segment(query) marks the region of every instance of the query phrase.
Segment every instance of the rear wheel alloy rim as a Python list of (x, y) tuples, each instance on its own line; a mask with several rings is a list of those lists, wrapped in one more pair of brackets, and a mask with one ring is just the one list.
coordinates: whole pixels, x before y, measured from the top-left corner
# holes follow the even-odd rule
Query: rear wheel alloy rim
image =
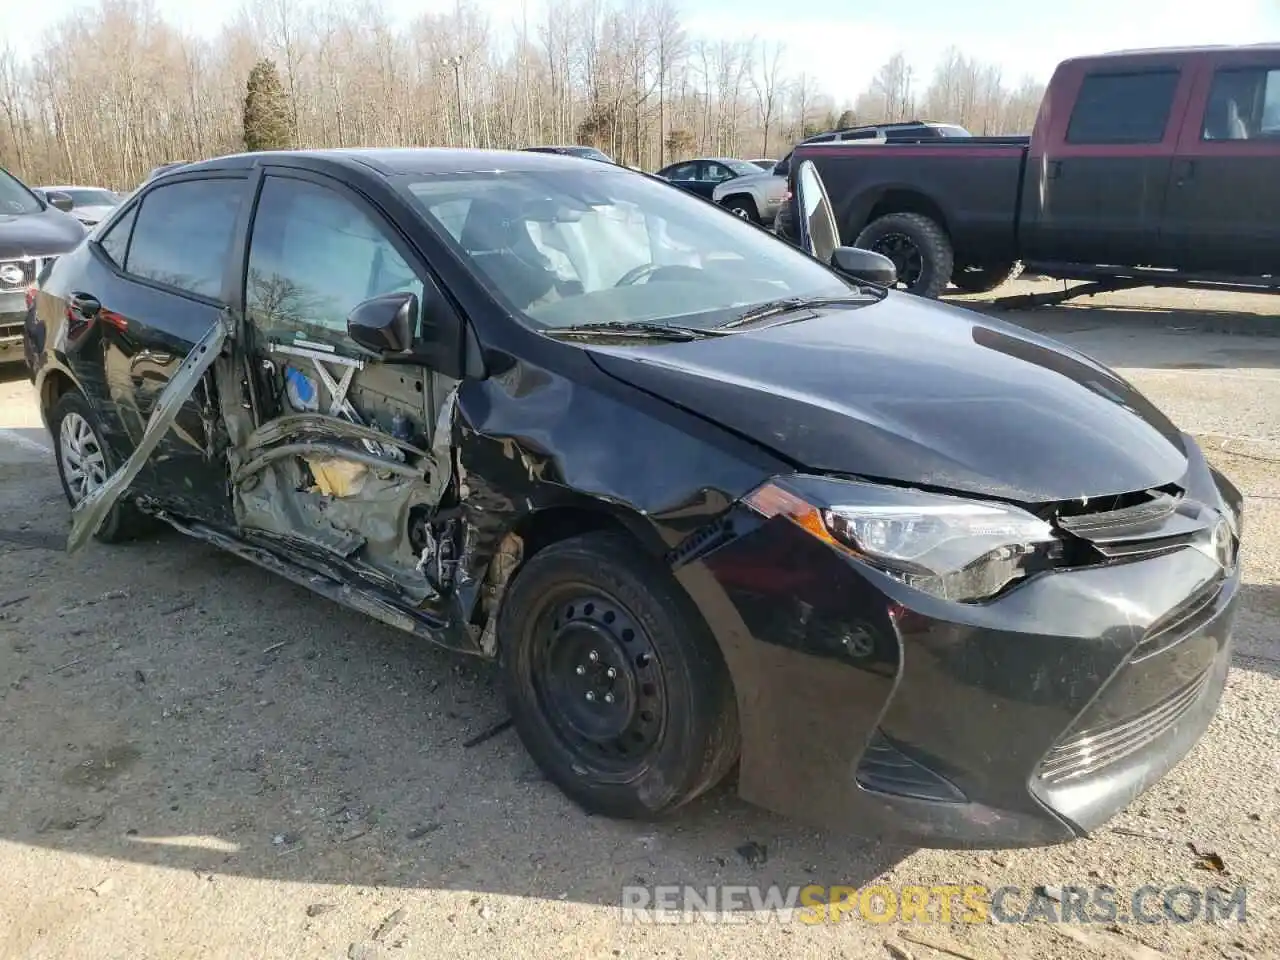
[(100, 443), (88, 421), (78, 413), (70, 412), (63, 418), (59, 431), (62, 475), (74, 500), (77, 504), (106, 482), (106, 468), (105, 459)]
[(909, 288), (919, 280), (923, 272), (923, 260), (920, 250), (908, 236), (900, 233), (890, 233), (872, 243), (872, 250), (887, 257), (894, 263), (898, 277), (898, 286)]
[(548, 599), (548, 605), (535, 620), (535, 644), (531, 678), (543, 712), (558, 739), (573, 754), (577, 764), (596, 775), (616, 776), (644, 765), (661, 738), (666, 710), (666, 687), (656, 651), (648, 635), (621, 604), (586, 587), (560, 592)]
[(748, 210), (746, 208), (739, 206), (735, 206), (730, 208), (733, 213), (740, 218), (744, 219), (748, 219), (750, 218)]

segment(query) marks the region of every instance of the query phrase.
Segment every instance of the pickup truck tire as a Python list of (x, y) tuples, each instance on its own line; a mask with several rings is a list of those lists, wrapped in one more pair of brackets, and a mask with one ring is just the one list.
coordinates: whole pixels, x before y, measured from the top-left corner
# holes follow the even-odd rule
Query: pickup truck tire
[(505, 592), (497, 627), (500, 665), (509, 710), (520, 739), (546, 776), (585, 811), (612, 817), (647, 820), (663, 817), (725, 778), (739, 756), (740, 733), (734, 688), (716, 640), (695, 605), (664, 564), (643, 552), (625, 535), (610, 531), (579, 535), (544, 547), (527, 559)]
[(1020, 261), (1012, 264), (999, 264), (994, 266), (974, 267), (956, 266), (950, 282), (965, 293), (986, 293), (994, 290), (1018, 277), (1024, 269)]
[(737, 216), (752, 222), (759, 222), (759, 214), (754, 199), (749, 196), (740, 194), (727, 197), (722, 203), (723, 207)]
[(940, 225), (925, 215), (913, 213), (893, 213), (877, 218), (865, 227), (855, 241), (855, 246), (883, 254), (893, 260), (898, 270), (900, 285), (910, 293), (929, 298), (939, 297), (953, 276), (954, 254), (950, 240)]

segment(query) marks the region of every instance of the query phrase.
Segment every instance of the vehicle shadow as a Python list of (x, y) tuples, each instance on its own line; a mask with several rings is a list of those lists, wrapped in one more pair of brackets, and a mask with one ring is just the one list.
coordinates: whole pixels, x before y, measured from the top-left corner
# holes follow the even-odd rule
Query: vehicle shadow
[(1241, 597), (1234, 628), (1234, 667), (1263, 674), (1280, 680), (1280, 591), (1280, 585), (1247, 583), (1241, 589)]
[(20, 360), (15, 362), (6, 362), (0, 363), (0, 384), (6, 384), (28, 379), (28, 372), (24, 363)]
[[(19, 541), (0, 545), (0, 742), (0, 838), (22, 844), (197, 872), (316, 883), (454, 889), (618, 905), (624, 884), (862, 885), (889, 870), (912, 850), (811, 829), (751, 807), (726, 783), (665, 822), (647, 824), (587, 816), (542, 777), (511, 729), (494, 729), (506, 716), (494, 667), (436, 649), (263, 573), (248, 563), (173, 533), (111, 548), (95, 544), (73, 557), (61, 552), (67, 522), (51, 470), (39, 470), (33, 484), (40, 509)], [(10, 487), (0, 487), (0, 507), (12, 510)]]
[(984, 298), (952, 297), (946, 301), (1060, 340), (1110, 366), (1157, 369), (1208, 370), (1236, 368), (1280, 368), (1280, 297), (1257, 297), (1270, 312), (1266, 315), (1204, 307), (1123, 305), (1085, 301), (1030, 309), (1005, 309)]

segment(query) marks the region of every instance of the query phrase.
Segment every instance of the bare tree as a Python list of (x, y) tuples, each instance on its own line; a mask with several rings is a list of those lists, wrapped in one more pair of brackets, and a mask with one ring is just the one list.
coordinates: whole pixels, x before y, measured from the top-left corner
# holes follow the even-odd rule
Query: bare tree
[(763, 42), (760, 47), (760, 54), (756, 70), (752, 72), (751, 83), (757, 100), (757, 118), (761, 131), (761, 156), (768, 156), (770, 131), (779, 106), (779, 98), (785, 94), (785, 82), (781, 72), (784, 47), (781, 43), (775, 43), (770, 53), (768, 42)]

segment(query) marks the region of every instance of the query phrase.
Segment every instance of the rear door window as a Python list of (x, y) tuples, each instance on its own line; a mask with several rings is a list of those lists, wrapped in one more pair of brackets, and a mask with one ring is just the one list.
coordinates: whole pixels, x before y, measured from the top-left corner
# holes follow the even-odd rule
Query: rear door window
[(244, 195), (245, 180), (223, 178), (183, 181), (158, 187), (144, 196), (135, 222), (125, 264), (127, 273), (211, 299), (220, 299), (234, 232)]
[(1215, 73), (1206, 108), (1202, 132), (1203, 140), (1228, 140), (1273, 139), (1280, 138), (1280, 68), (1221, 69)]
[(1159, 143), (1163, 140), (1180, 74), (1175, 69), (1134, 73), (1100, 73), (1084, 77), (1069, 123), (1066, 140), (1069, 144), (1136, 144)]

